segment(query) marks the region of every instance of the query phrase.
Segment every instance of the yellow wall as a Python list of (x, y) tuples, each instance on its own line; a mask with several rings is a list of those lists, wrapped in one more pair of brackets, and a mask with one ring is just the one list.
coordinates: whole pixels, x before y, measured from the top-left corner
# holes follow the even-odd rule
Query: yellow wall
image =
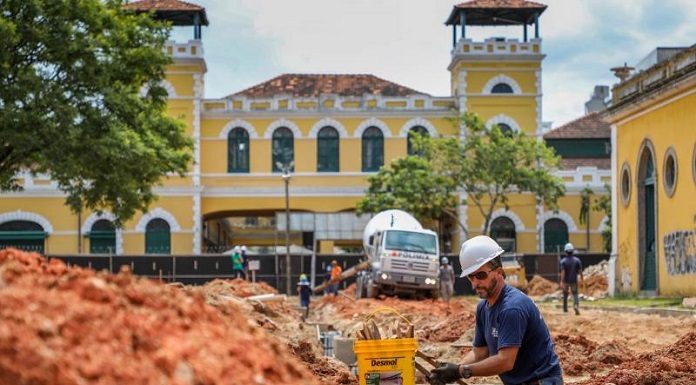
[[(658, 108), (650, 109), (662, 100), (658, 97), (649, 104), (641, 105), (628, 115), (632, 120), (618, 122), (617, 141), (617, 183), (615, 187), (619, 193), (617, 208), (617, 228), (618, 266), (619, 274), (629, 273), (631, 278), (631, 291), (635, 292), (639, 291), (638, 207), (637, 180), (639, 153), (642, 144), (647, 138), (655, 150), (654, 160), (656, 175), (657, 211), (656, 243), (658, 278), (658, 292), (662, 295), (696, 295), (696, 274), (669, 274), (664, 246), (664, 235), (677, 231), (696, 231), (696, 183), (692, 174), (693, 153), (696, 140), (696, 117), (693, 113), (696, 108), (696, 94), (692, 94)], [(665, 153), (670, 146), (674, 148), (677, 155), (677, 173), (676, 190), (671, 198), (666, 195), (663, 180), (663, 167)], [(623, 206), (621, 198), (621, 169), (625, 161), (629, 165), (631, 177), (631, 194), (628, 206)], [(695, 90), (696, 86), (692, 86), (689, 90)]]

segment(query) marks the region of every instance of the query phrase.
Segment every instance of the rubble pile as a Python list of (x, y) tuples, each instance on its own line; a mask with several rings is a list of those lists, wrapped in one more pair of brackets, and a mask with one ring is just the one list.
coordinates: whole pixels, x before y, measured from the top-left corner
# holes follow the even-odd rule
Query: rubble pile
[(599, 263), (588, 267), (583, 270), (584, 285), (581, 288), (581, 293), (587, 296), (595, 298), (602, 298), (607, 296), (608, 292), (608, 261), (603, 261)]
[(529, 281), (527, 289), (530, 296), (539, 296), (556, 293), (561, 290), (558, 284), (546, 279), (539, 275), (534, 275), (532, 279)]
[(301, 385), (319, 383), (308, 369), (288, 351), (287, 347), (250, 322), (239, 306), (232, 302), (226, 304), (224, 313), (206, 304), (205, 298), (194, 290), (184, 290), (144, 278), (135, 277), (126, 270), (115, 275), (69, 266), (55, 259), (48, 261), (37, 254), (0, 249), (0, 383), (62, 384), (212, 384), (229, 383)]
[(611, 383), (616, 385), (655, 384), (686, 385), (696, 384), (696, 332), (692, 331), (683, 336), (673, 344), (653, 352), (642, 354), (635, 358), (624, 362), (617, 368), (602, 376), (592, 375), (591, 379), (580, 383), (584, 385), (602, 385)]

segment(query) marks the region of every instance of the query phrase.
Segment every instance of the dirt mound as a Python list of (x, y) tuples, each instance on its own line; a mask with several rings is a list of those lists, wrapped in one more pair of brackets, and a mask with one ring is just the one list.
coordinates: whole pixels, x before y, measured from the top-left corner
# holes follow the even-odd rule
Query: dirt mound
[(583, 271), (583, 284), (581, 287), (581, 293), (591, 297), (598, 298), (604, 297), (607, 295), (608, 285), (608, 262), (606, 261), (599, 262), (601, 263), (586, 267)]
[(535, 296), (539, 296), (547, 294), (551, 294), (559, 290), (560, 288), (558, 284), (544, 278), (539, 275), (534, 275), (532, 279), (529, 281), (527, 289), (528, 291), (528, 295)]
[(609, 383), (617, 385), (641, 385), (656, 384), (687, 385), (696, 384), (696, 332), (689, 332), (673, 344), (653, 352), (642, 354), (636, 358), (625, 362), (604, 376), (595, 376), (580, 384), (587, 385), (603, 385)]
[(216, 279), (203, 285), (205, 292), (214, 295), (218, 294), (233, 295), (241, 298), (245, 298), (257, 295), (268, 294), (277, 294), (277, 290), (265, 282), (259, 282), (253, 283), (240, 279), (226, 280), (220, 279)]
[(358, 381), (356, 377), (350, 374), (345, 365), (338, 361), (322, 356), (316, 350), (315, 346), (306, 341), (301, 341), (297, 344), (289, 346), (294, 355), (303, 361), (317, 377), (320, 381), (322, 385), (357, 385)]
[(452, 342), (456, 341), (470, 329), (474, 327), (475, 321), (475, 315), (470, 311), (460, 311), (458, 312), (446, 317), (444, 320), (431, 325), (426, 325), (419, 336), (421, 338), (433, 342)]
[(234, 303), (226, 305), (227, 315), (206, 304), (204, 297), (195, 291), (188, 291), (131, 275), (127, 270), (115, 275), (67, 266), (58, 260), (47, 261), (40, 255), (0, 249), (0, 383), (57, 384), (204, 384), (237, 383), (260, 384), (317, 384), (316, 380), (308, 370), (288, 352), (286, 346), (269, 337), (261, 328), (254, 326)]
[(578, 336), (562, 334), (558, 334), (553, 337), (555, 345), (555, 350), (559, 357), (564, 373), (571, 376), (577, 376), (593, 372), (598, 370), (611, 368), (615, 365), (634, 358), (633, 352), (622, 343), (617, 341), (611, 341), (603, 344), (599, 344), (582, 336)]

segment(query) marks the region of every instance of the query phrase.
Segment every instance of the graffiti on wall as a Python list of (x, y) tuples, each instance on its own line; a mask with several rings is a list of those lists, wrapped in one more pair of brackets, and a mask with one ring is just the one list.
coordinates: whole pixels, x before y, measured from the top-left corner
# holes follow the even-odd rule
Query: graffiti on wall
[(673, 275), (696, 274), (696, 230), (678, 231), (667, 233), (663, 239), (664, 251), (668, 274)]

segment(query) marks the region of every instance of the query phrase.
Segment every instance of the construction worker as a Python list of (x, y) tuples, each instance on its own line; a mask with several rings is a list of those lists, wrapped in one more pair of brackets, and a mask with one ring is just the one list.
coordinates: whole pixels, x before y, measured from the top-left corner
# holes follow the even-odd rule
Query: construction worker
[(342, 269), (340, 265), (338, 265), (337, 261), (333, 260), (331, 264), (332, 268), (330, 276), (331, 277), (329, 278), (335, 282), (331, 285), (332, 287), (332, 293), (337, 296), (339, 286), (339, 282), (338, 279), (342, 273)]
[(240, 250), (241, 252), (241, 256), (243, 264), (243, 269), (244, 279), (247, 280), (249, 275), (248, 272), (248, 262), (247, 247), (244, 245), (242, 245)]
[(473, 289), (481, 299), (476, 310), (476, 324), (472, 350), (466, 354), (460, 363), (443, 363), (432, 371), (428, 379), (430, 383), (440, 385), (453, 382), (460, 378), (498, 375), (505, 385), (516, 384), (563, 385), (563, 378), (559, 359), (554, 350), (554, 346), (547, 326), (534, 302), (519, 290), (506, 284), (500, 256), (504, 251), (494, 240), (486, 236), (476, 236), (463, 243), (460, 252), (459, 258), (462, 268), (461, 277), (468, 277)]
[(569, 291), (572, 291), (573, 297), (573, 307), (576, 315), (579, 315), (578, 276), (581, 286), (583, 282), (582, 265), (580, 259), (576, 256), (574, 254), (575, 249), (572, 243), (567, 243), (564, 248), (565, 255), (560, 262), (560, 285), (563, 291), (563, 310), (566, 314), (568, 311), (568, 299)]
[(300, 299), (300, 306), (304, 311), (303, 320), (308, 318), (309, 312), (309, 307), (311, 295), (311, 289), (309, 281), (305, 274), (301, 274), (297, 286), (297, 291), (299, 295)]
[(240, 278), (244, 277), (243, 264), (240, 247), (235, 245), (231, 256), (233, 268), (233, 274), (236, 278)]
[(447, 257), (442, 257), (441, 262), (439, 273), (440, 291), (442, 299), (446, 302), (448, 306), (451, 297), (453, 293), (453, 288), (455, 277), (453, 268), (449, 265), (449, 261)]

